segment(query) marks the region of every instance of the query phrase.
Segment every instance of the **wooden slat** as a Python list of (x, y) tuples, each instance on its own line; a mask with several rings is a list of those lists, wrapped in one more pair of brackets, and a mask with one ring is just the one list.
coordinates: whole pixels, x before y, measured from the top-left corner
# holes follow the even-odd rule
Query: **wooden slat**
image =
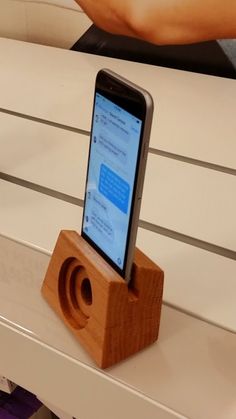
[(43, 249), (52, 251), (54, 247), (57, 237), (61, 229), (74, 229), (80, 231), (80, 227), (82, 214), (82, 209), (74, 205), (42, 194), (4, 181), (0, 181), (0, 195), (1, 199), (0, 208), (0, 233), (21, 241), (27, 242)]
[(1, 149), (0, 158), (0, 171), (69, 195), (83, 199), (84, 193), (85, 179), (88, 155), (89, 137), (85, 135), (64, 130), (50, 126), (0, 113), (0, 145)]
[[(171, 304), (225, 328), (236, 331), (236, 316), (235, 301), (236, 283), (235, 278), (236, 262), (226, 258), (151, 232), (139, 228), (138, 237), (138, 246), (143, 250), (163, 268), (166, 273), (164, 296), (165, 301)], [(0, 215), (0, 233), (28, 243), (50, 252), (53, 250), (60, 229), (74, 229), (80, 232), (80, 227), (82, 212), (81, 208), (41, 194), (0, 180), (0, 194), (1, 198)]]
[[(92, 361), (41, 297), (40, 288), (49, 257), (0, 237), (0, 245), (4, 252), (0, 254), (0, 260), (2, 275), (0, 281), (0, 308), (1, 322), (0, 369), (11, 378), (33, 391), (41, 397), (47, 398), (57, 406), (77, 417), (96, 417), (101, 419), (105, 416), (117, 419), (126, 416), (127, 410), (132, 417), (152, 419), (156, 417), (163, 419), (182, 416), (173, 413), (180, 411), (184, 417), (200, 419), (204, 418), (229, 419), (235, 416), (235, 387), (236, 383), (235, 366), (236, 335), (210, 325), (167, 307), (163, 306), (160, 336), (159, 341), (142, 352), (104, 372), (96, 370)], [(30, 368), (26, 368), (28, 361), (34, 357)], [(47, 379), (45, 382), (45, 364), (47, 368)], [(91, 404), (91, 394), (95, 395)]]
[(164, 269), (165, 273), (164, 301), (169, 304), (180, 309), (232, 331), (236, 333), (236, 307), (235, 303), (236, 283), (236, 260), (231, 260), (224, 257), (187, 244), (143, 229), (139, 229), (137, 244), (152, 259)]
[[(95, 417), (99, 419), (104, 419), (104, 405), (107, 417), (117, 419), (124, 417), (127, 412), (138, 419), (146, 418), (152, 419), (156, 416), (161, 419), (188, 419), (180, 414), (121, 383), (108, 377), (80, 362), (38, 341), (33, 337), (7, 326), (0, 321), (0, 330), (2, 342), (0, 349), (0, 356), (4, 363), (1, 367), (5, 375), (18, 382), (23, 387), (36, 394), (41, 399), (49, 398), (52, 403), (72, 415), (78, 417), (82, 414), (84, 418)], [(29, 358), (32, 362), (29, 369)]]
[[(236, 176), (230, 175), (194, 165), (188, 164), (171, 159), (149, 154), (141, 213), (141, 219), (149, 222), (210, 243), (236, 251), (236, 202), (235, 198), (236, 182)], [(0, 163), (0, 171), (78, 198), (83, 199), (84, 193), (89, 138), (86, 136), (15, 117), (0, 114), (0, 144), (1, 148)]]
[(233, 111), (236, 107), (236, 85), (234, 80), (220, 78), (169, 69), (73, 52), (1, 39), (0, 46), (1, 65), (0, 70), (0, 88), (1, 92), (0, 107), (32, 115), (87, 130), (90, 130), (90, 122), (95, 75), (100, 68), (107, 67), (116, 71), (144, 87), (152, 93), (155, 103), (155, 111), (153, 127), (151, 138), (151, 146), (168, 152), (186, 156), (196, 159), (235, 169), (236, 144), (235, 140), (236, 122)]
[(226, 174), (204, 168), (149, 154), (148, 161), (147, 172), (145, 181), (141, 212), (141, 218), (148, 221), (197, 238), (236, 251), (236, 201), (235, 197), (236, 185), (236, 176)]

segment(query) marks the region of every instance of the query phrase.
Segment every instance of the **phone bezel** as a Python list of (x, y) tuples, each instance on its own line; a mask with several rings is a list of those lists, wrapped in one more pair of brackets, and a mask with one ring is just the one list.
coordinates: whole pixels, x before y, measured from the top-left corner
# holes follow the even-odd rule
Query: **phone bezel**
[[(147, 108), (146, 98), (143, 93), (139, 91), (137, 87), (125, 80), (104, 70), (100, 70), (96, 78), (93, 106), (90, 141), (85, 188), (84, 207), (82, 220), (81, 235), (125, 280), (129, 281), (130, 271), (130, 266), (127, 265), (128, 260), (133, 256), (134, 246), (130, 242), (132, 228), (134, 228), (136, 219), (135, 214), (140, 211), (135, 211), (135, 205), (140, 204), (138, 195), (140, 191), (140, 175), (139, 170), (141, 161), (144, 156), (144, 147), (145, 145), (144, 136)], [(91, 149), (95, 107), (96, 93), (99, 93), (142, 121), (142, 124), (138, 150), (136, 167), (135, 172), (134, 183), (128, 226), (125, 248), (124, 261), (123, 268), (120, 268), (83, 230), (87, 193), (87, 188)]]

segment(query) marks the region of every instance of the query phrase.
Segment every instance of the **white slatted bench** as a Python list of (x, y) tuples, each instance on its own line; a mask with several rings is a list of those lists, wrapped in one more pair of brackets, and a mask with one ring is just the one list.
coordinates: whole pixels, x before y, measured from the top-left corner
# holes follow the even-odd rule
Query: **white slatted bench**
[[(77, 418), (119, 418), (128, 416), (166, 419), (182, 417), (232, 419), (236, 414), (235, 394), (236, 378), (236, 216), (236, 120), (234, 116), (236, 107), (236, 86), (234, 81), (99, 57), (19, 42), (0, 39), (0, 235), (0, 372)], [(109, 67), (150, 90), (155, 100), (155, 112), (140, 219), (137, 245), (162, 266), (166, 274), (160, 338), (158, 342), (141, 353), (105, 372), (98, 371), (91, 360), (40, 296), (40, 289), (48, 261), (60, 229), (80, 229), (88, 148), (92, 101), (95, 75), (102, 67)]]

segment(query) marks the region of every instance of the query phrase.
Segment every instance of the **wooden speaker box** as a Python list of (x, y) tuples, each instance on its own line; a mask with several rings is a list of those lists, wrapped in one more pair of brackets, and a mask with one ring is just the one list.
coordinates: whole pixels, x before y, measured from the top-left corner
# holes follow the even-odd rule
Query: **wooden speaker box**
[(162, 270), (138, 249), (136, 249), (131, 279), (129, 286), (109, 265), (80, 235), (73, 231), (61, 231), (56, 244), (42, 287), (42, 294), (51, 306), (101, 368), (105, 368), (114, 364), (154, 342), (158, 337), (162, 300), (164, 275)]

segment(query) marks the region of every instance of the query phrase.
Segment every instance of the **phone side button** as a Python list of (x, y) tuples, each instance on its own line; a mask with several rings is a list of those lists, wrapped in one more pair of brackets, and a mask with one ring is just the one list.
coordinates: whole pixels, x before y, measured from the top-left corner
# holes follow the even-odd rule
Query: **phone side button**
[(145, 142), (144, 147), (143, 145), (143, 150), (142, 157), (144, 158), (148, 150), (148, 146), (149, 142)]

